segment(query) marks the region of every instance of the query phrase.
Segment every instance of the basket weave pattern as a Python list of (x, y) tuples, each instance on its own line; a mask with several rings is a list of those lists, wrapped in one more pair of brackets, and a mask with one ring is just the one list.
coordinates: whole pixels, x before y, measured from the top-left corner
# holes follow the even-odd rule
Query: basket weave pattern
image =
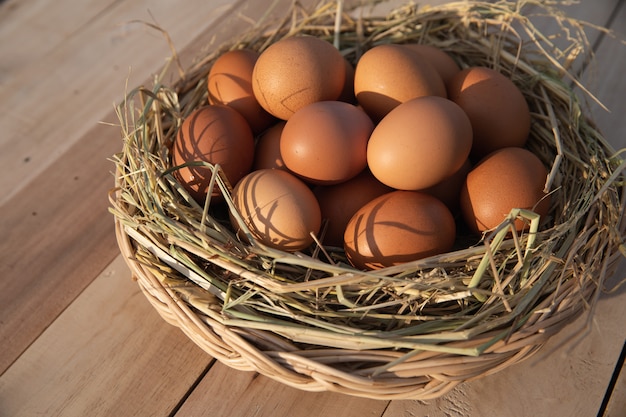
[[(184, 116), (205, 103), (206, 77), (212, 61), (224, 50), (246, 46), (260, 51), (272, 42), (297, 31), (334, 41), (327, 28), (336, 24), (332, 5), (304, 17), (301, 21), (267, 31), (250, 33), (203, 58), (173, 87), (138, 88), (120, 110), (125, 147), (116, 157), (116, 188), (110, 193), (119, 247), (147, 299), (167, 322), (176, 326), (206, 352), (234, 369), (253, 370), (291, 386), (310, 391), (335, 391), (357, 396), (382, 399), (427, 399), (440, 396), (462, 382), (496, 372), (530, 356), (555, 334), (593, 304), (620, 257), (619, 249), (624, 237), (622, 174), (624, 164), (583, 114), (560, 69), (533, 43), (521, 47), (514, 24), (525, 24), (515, 5), (505, 3), (498, 9), (476, 1), (423, 9), (407, 6), (381, 18), (342, 19), (339, 48), (353, 63), (367, 47), (386, 42), (424, 42), (443, 48), (464, 66), (479, 65), (494, 67), (511, 78), (525, 94), (534, 118), (529, 146), (551, 170), (545, 186), (553, 193), (549, 219), (543, 219), (539, 231), (513, 238), (507, 233), (514, 216), (485, 239), (446, 254), (368, 273), (359, 272), (342, 263), (341, 252), (329, 254), (335, 264), (319, 254), (282, 254), (239, 241), (228, 228), (224, 213), (214, 213), (195, 204), (174, 181), (169, 164), (169, 147)], [(216, 174), (216, 184), (227, 197), (230, 186)], [(140, 102), (136, 110), (129, 101)], [(479, 285), (468, 285), (475, 278)]]

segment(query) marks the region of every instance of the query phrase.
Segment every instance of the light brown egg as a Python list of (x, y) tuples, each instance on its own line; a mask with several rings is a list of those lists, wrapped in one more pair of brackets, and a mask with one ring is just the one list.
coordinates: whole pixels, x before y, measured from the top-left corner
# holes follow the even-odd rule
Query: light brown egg
[[(220, 165), (228, 181), (233, 184), (250, 171), (252, 165), (254, 152), (254, 140), (250, 127), (242, 115), (231, 107), (220, 105), (210, 105), (199, 108), (186, 117), (177, 133), (172, 152), (172, 165), (176, 166), (197, 161), (202, 161)], [(212, 169), (205, 166), (185, 166), (175, 171), (174, 174), (191, 196), (200, 203), (204, 203), (212, 175)], [(221, 197), (216, 185), (212, 197)]]
[(431, 195), (415, 191), (393, 191), (372, 200), (356, 212), (349, 222), (344, 235), (345, 249), (347, 258), (352, 265), (360, 269), (376, 269), (396, 265), (446, 252), (452, 249), (456, 235), (456, 226), (452, 215), (443, 203)]
[(460, 107), (451, 101), (437, 96), (427, 96), (413, 99), (401, 104), (389, 113), (376, 127), (372, 133), (367, 147), (367, 161), (370, 169), (376, 178), (390, 187), (402, 190), (421, 190), (435, 185), (459, 170), (468, 158), (472, 143), (472, 128), (467, 116)]
[(280, 138), (286, 122), (284, 121), (280, 121), (266, 130), (257, 138), (254, 157), (253, 170), (266, 169), (266, 168), (287, 169), (280, 153)]
[(357, 176), (345, 182), (333, 185), (315, 187), (313, 191), (319, 203), (323, 220), (327, 221), (326, 229), (323, 240), (324, 245), (339, 247), (343, 247), (343, 241), (345, 229), (350, 219), (357, 210), (373, 199), (377, 197), (393, 190), (378, 181), (368, 170), (365, 170)]
[(225, 52), (216, 60), (211, 68), (207, 78), (208, 100), (210, 104), (221, 104), (230, 106), (242, 114), (249, 124), (254, 134), (259, 133), (274, 123), (275, 118), (262, 108), (254, 95), (252, 87), (252, 79), (253, 69), (259, 55), (256, 51), (245, 49)]
[(451, 56), (443, 50), (432, 45), (420, 44), (402, 44), (405, 46), (424, 57), (438, 72), (445, 84), (447, 84), (454, 75), (461, 71), (461, 69)]
[[(263, 243), (271, 247), (290, 252), (306, 249), (314, 240), (311, 234), (316, 235), (319, 231), (321, 224), (320, 208), (312, 191), (300, 180), (286, 171), (274, 169), (262, 169), (248, 174), (238, 182), (233, 191), (233, 202), (253, 236)], [(231, 215), (231, 222), (234, 229), (239, 231), (241, 227), (235, 217)]]
[[(518, 208), (534, 210), (542, 216), (547, 215), (550, 205), (550, 196), (545, 194), (543, 190), (548, 173), (545, 167), (538, 157), (527, 149), (515, 147), (510, 147), (497, 150), (487, 156), (476, 165), (468, 174), (460, 196), (460, 203), (463, 218), (471, 230), (477, 233), (493, 229), (503, 222), (512, 209)], [(516, 230), (521, 231), (529, 225), (518, 219), (515, 223)]]
[(287, 168), (308, 182), (314, 184), (331, 184), (345, 181), (357, 175), (367, 166), (367, 143), (375, 125), (363, 110), (351, 104), (339, 101), (322, 101), (307, 105), (296, 112), (286, 123), (281, 135), (280, 144), (280, 153)]
[(380, 120), (395, 107), (402, 103), (417, 97), (435, 95), (433, 96), (447, 97), (445, 86), (440, 76), (435, 68), (419, 55), (404, 46), (393, 44), (384, 44), (372, 48), (364, 53), (356, 64), (354, 84), (355, 94), (358, 102), (376, 123)]
[(474, 142), (472, 152), (472, 158), (479, 159), (497, 149), (514, 146), (523, 147), (527, 140), (531, 125), (531, 117), (527, 102), (520, 89), (508, 78), (502, 74), (492, 69), (484, 67), (473, 67), (464, 69), (455, 75), (447, 85), (449, 98), (460, 106), (467, 114), (472, 124), (474, 136)]
[(337, 100), (341, 94), (344, 86), (346, 70), (344, 58), (338, 50), (330, 43), (318, 38), (310, 36), (297, 36), (283, 39), (276, 42), (262, 52), (254, 67), (252, 85), (254, 93), (258, 101), (269, 113), (283, 120), (287, 120), (299, 109), (314, 102), (328, 100)]

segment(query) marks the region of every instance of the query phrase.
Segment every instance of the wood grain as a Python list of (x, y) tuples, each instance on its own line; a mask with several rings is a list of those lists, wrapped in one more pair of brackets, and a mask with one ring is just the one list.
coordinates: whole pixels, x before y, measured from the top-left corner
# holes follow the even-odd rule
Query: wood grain
[(610, 21), (610, 28), (615, 33), (610, 36), (604, 35), (597, 48), (594, 63), (587, 69), (588, 73), (586, 77), (591, 90), (608, 109), (608, 112), (594, 103), (590, 104), (590, 116), (597, 123), (607, 140), (618, 150), (626, 148), (626, 124), (623, 117), (626, 113), (626, 79), (624, 70), (626, 66), (626, 2), (621, 1), (616, 7)]
[(42, 415), (49, 416), (148, 416), (167, 415), (173, 410), (189, 388), (213, 360), (197, 347), (178, 329), (164, 323), (133, 281), (120, 254), (94, 281), (89, 287), (37, 340), (0, 379), (0, 415), (13, 417)]
[(50, 53), (99, 16), (106, 9), (113, 4), (113, 0), (106, 1), (90, 0), (75, 2), (68, 0), (56, 0), (53, 8), (50, 2), (43, 0), (9, 0), (4, 2), (0, 8), (0, 38), (7, 41), (0, 43), (0, 54), (3, 58), (0, 67), (0, 86), (4, 86), (12, 82), (22, 71), (38, 62), (41, 58)]
[(91, 282), (119, 253), (114, 234), (113, 219), (108, 210), (107, 191), (113, 187), (112, 164), (106, 159), (119, 149), (120, 141), (118, 132), (110, 126), (96, 125), (83, 140), (75, 144), (67, 153), (56, 159), (48, 169), (39, 175), (8, 204), (0, 205), (0, 252), (6, 254), (0, 261), (0, 315), (3, 319), (0, 323), (0, 372), (4, 371), (21, 353)]
[(606, 398), (606, 407), (603, 416), (608, 417), (622, 417), (626, 415), (626, 339), (618, 363), (618, 365), (613, 373), (614, 383), (607, 391)]
[[(597, 51), (597, 59), (598, 65), (592, 69), (596, 78), (599, 99), (608, 107), (609, 111), (605, 111), (595, 105), (591, 111), (592, 116), (602, 129), (606, 138), (618, 151), (626, 149), (626, 125), (623, 119), (626, 112), (626, 82), (624, 75), (624, 68), (626, 68), (626, 43), (618, 41), (626, 39), (626, 28), (624, 24), (626, 20), (626, 4), (622, 1), (614, 11), (610, 27), (615, 33), (616, 38), (605, 36), (599, 45)], [(613, 375), (617, 378), (611, 392), (606, 393), (609, 400), (605, 413), (606, 417), (620, 417), (626, 415), (626, 367), (623, 362), (615, 371)], [(616, 334), (606, 333), (604, 338), (618, 344), (620, 334), (622, 338), (622, 349), (626, 349), (626, 337), (623, 333)], [(620, 322), (624, 315), (616, 311), (604, 320)], [(626, 267), (622, 267), (615, 279), (621, 278), (626, 279)], [(621, 357), (614, 353), (611, 359), (616, 363)]]

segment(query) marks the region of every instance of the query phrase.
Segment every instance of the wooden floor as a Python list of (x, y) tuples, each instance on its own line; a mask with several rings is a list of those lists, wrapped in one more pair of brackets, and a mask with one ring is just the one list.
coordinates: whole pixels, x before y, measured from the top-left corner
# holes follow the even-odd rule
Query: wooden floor
[[(626, 416), (626, 371), (621, 354), (626, 336), (626, 286), (602, 296), (590, 327), (583, 316), (529, 360), (486, 378), (461, 385), (444, 397), (429, 402), (364, 400), (331, 393), (308, 393), (285, 387), (262, 376), (228, 369), (200, 350), (176, 328), (164, 323), (140, 292), (118, 251), (106, 194), (113, 184), (111, 156), (121, 148), (119, 133), (114, 126), (113, 104), (121, 99), (126, 88), (142, 84), (160, 69), (172, 52), (162, 34), (137, 20), (154, 23), (167, 30), (185, 64), (215, 43), (247, 25), (252, 18), (265, 11), (264, 1), (192, 0), (181, 2), (154, 0), (47, 0), (6, 0), (0, 3), (0, 416), (298, 416), (442, 417), (447, 416)], [(594, 107), (591, 113), (616, 149), (626, 147), (626, 45), (589, 28), (598, 63), (588, 69), (591, 89), (612, 112)], [(568, 14), (617, 30), (625, 40), (626, 3), (618, 0), (600, 0), (566, 8)], [(623, 262), (613, 282), (626, 276), (626, 266)]]

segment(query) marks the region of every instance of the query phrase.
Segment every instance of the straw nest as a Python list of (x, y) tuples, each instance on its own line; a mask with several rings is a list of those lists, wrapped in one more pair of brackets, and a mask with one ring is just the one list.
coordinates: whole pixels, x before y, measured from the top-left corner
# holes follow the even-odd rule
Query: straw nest
[[(124, 148), (114, 157), (116, 186), (109, 194), (120, 248), (146, 297), (169, 323), (179, 326), (191, 339), (212, 356), (238, 370), (253, 370), (289, 385), (311, 391), (330, 390), (363, 397), (429, 399), (443, 394), (460, 382), (490, 374), (529, 356), (555, 333), (585, 310), (590, 311), (624, 250), (624, 162), (588, 120), (574, 90), (587, 92), (567, 67), (589, 51), (582, 25), (535, 1), (489, 3), (462, 2), (433, 7), (404, 6), (384, 16), (363, 18), (335, 3), (323, 3), (309, 13), (294, 4), (291, 17), (284, 21), (255, 25), (250, 31), (202, 57), (170, 87), (157, 78), (154, 86), (135, 88), (118, 108)], [(432, 44), (450, 53), (461, 66), (485, 65), (506, 74), (521, 88), (530, 106), (533, 119), (529, 148), (542, 159), (550, 172), (545, 184), (554, 201), (548, 217), (540, 225), (533, 212), (515, 211), (498, 228), (481, 239), (465, 242), (452, 252), (368, 273), (349, 268), (340, 250), (316, 246), (305, 253), (286, 253), (268, 248), (257, 242), (241, 243), (229, 227), (228, 214), (208, 202), (204, 207), (194, 202), (172, 176), (169, 149), (183, 118), (206, 101), (206, 78), (212, 62), (225, 50), (247, 47), (261, 51), (277, 39), (302, 33), (311, 34), (333, 42), (354, 63), (363, 52), (375, 44), (413, 42)], [(552, 20), (566, 46), (551, 43), (555, 37), (542, 34), (528, 18), (527, 10)], [(531, 223), (530, 231), (519, 236), (508, 234), (514, 218), (522, 218)], [(214, 184), (225, 195), (227, 210), (231, 210), (230, 189), (215, 166)]]

